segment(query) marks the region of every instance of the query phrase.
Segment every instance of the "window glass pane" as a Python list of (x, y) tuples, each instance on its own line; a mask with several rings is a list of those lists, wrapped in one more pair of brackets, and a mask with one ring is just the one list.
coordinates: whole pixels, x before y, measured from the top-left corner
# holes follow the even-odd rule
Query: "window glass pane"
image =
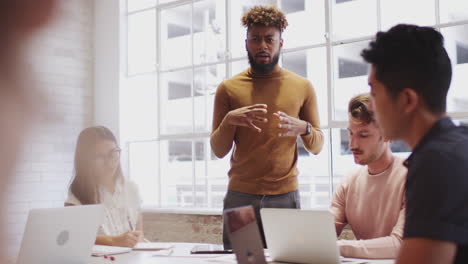
[(328, 107), (327, 76), (326, 48), (317, 48), (315, 49), (304, 50), (295, 52), (284, 53), (282, 57), (282, 65), (284, 68), (310, 80), (310, 81), (314, 87), (317, 97), (320, 122), (321, 126), (326, 126), (328, 122)]
[(173, 68), (190, 65), (192, 62), (192, 54), (191, 27), (192, 23), (191, 14), (191, 6), (190, 4), (163, 10), (162, 9), (160, 18), (161, 20), (160, 28), (161, 44), (161, 63), (163, 69)]
[(133, 14), (128, 17), (128, 74), (130, 75), (138, 73), (154, 71), (156, 67), (156, 12), (154, 8), (150, 10)]
[(127, 0), (127, 7), (129, 12), (130, 12), (142, 9), (153, 7), (156, 5), (156, 0)]
[(161, 74), (160, 78), (159, 99), (161, 109), (160, 122), (161, 134), (168, 134), (189, 133), (193, 132), (192, 125), (193, 116), (192, 89), (192, 70), (181, 70), (183, 71), (170, 72)]
[(194, 2), (194, 19), (193, 23), (194, 39), (194, 64), (200, 64), (224, 60), (226, 52), (225, 49), (225, 38), (226, 34), (225, 27), (225, 1), (205, 0), (206, 1)]
[(207, 161), (209, 156), (210, 150), (210, 146), (207, 140), (203, 139), (198, 140), (194, 140), (193, 145), (195, 158), (194, 162), (195, 166), (195, 200), (194, 207), (203, 207), (205, 208), (209, 206), (208, 197), (210, 192), (207, 174)]
[(137, 142), (129, 144), (129, 178), (137, 184), (143, 201), (143, 205), (149, 205), (153, 206), (158, 204), (159, 195), (158, 180), (159, 173), (158, 172), (159, 165), (158, 164), (159, 159), (158, 156), (158, 143), (154, 141), (150, 142)]
[(283, 34), (284, 44), (284, 48), (290, 48), (315, 44), (321, 43), (325, 43), (325, 1), (292, 0), (281, 0), (280, 2), (281, 10), (286, 13), (289, 26), (285, 30)]
[(159, 5), (162, 4), (170, 3), (176, 1), (178, 0), (158, 0), (158, 3)]
[(468, 79), (468, 25), (462, 25), (464, 26), (459, 26), (442, 29), (442, 33), (445, 39), (445, 46), (452, 62), (453, 72), (452, 81), (447, 100), (447, 108), (448, 112), (468, 112), (468, 91), (467, 87)]
[(299, 186), (301, 198), (301, 208), (328, 208), (330, 205), (330, 178), (329, 174), (330, 170), (329, 151), (329, 130), (323, 130), (325, 143), (321, 152), (319, 155), (313, 155), (306, 151), (300, 139), (298, 139), (298, 152)]
[(361, 93), (366, 93), (370, 91), (367, 80), (368, 65), (363, 60), (360, 55), (361, 51), (368, 46), (368, 42), (366, 41), (335, 46), (333, 48), (333, 56), (334, 96), (333, 100), (334, 102), (334, 120), (347, 120), (347, 108), (349, 100), (354, 96)]
[(277, 0), (230, 0), (230, 6), (231, 10), (230, 11), (231, 16), (230, 20), (231, 34), (231, 58), (237, 58), (241, 57), (243, 58), (247, 58), (247, 54), (245, 50), (246, 29), (241, 25), (241, 18), (245, 12), (246, 12), (252, 7), (256, 5), (276, 5)]
[(195, 69), (194, 81), (194, 85), (195, 123), (195, 131), (200, 132), (206, 132), (211, 131), (214, 102), (214, 95), (219, 84), (224, 80), (226, 75), (225, 64), (219, 64)]
[(409, 1), (405, 0), (381, 0), (382, 29), (387, 30), (393, 26), (401, 23), (423, 25), (434, 25), (436, 21), (435, 20), (435, 0), (413, 0)]
[[(228, 184), (228, 172), (230, 168), (230, 159), (232, 152), (228, 153), (223, 159), (218, 159), (212, 152), (210, 147), (207, 165), (207, 175), (208, 189), (209, 191), (208, 196), (208, 207), (213, 208), (223, 208), (223, 203), (224, 197), (226, 193)], [(207, 143), (209, 146), (209, 139), (207, 139)]]
[(157, 83), (155, 74), (145, 74), (122, 80), (122, 85), (120, 97), (120, 134), (123, 139), (130, 140), (138, 140), (155, 139), (157, 135)]
[(439, 1), (440, 11), (440, 19), (441, 23), (453, 22), (458, 21), (464, 20), (468, 20), (468, 1), (464, 0), (441, 0), (443, 1)]
[(241, 60), (239, 61), (235, 61), (231, 63), (231, 77), (236, 75), (244, 71), (250, 67), (248, 60)]
[(332, 0), (332, 12), (333, 40), (339, 40), (373, 35), (377, 30), (377, 0), (354, 0), (346, 1)]
[(194, 184), (193, 180), (192, 141), (188, 140), (171, 140), (169, 141), (160, 141), (160, 148), (161, 154), (160, 166), (161, 176), (160, 174), (161, 182), (160, 190), (161, 192), (161, 207), (193, 207), (194, 203), (193, 188)]

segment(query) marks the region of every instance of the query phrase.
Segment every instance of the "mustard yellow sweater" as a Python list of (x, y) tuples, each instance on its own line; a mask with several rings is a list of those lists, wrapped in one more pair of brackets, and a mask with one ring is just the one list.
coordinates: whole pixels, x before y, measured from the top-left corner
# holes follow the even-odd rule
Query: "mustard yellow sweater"
[[(301, 137), (305, 147), (310, 153), (319, 154), (323, 145), (323, 134), (320, 127), (316, 96), (310, 81), (284, 69), (277, 67), (271, 73), (264, 75), (254, 73), (250, 68), (228, 80), (223, 81), (219, 86), (216, 93), (214, 107), (213, 130), (211, 136), (211, 147), (216, 156), (223, 157), (234, 147), (229, 174), (229, 190), (252, 194), (269, 195), (275, 195), (287, 193), (298, 189), (297, 150), (296, 137), (278, 137), (281, 130), (278, 126), (279, 122), (272, 114), (280, 110), (289, 115), (311, 123), (312, 131), (310, 135)], [(228, 112), (235, 109), (255, 104), (266, 104), (268, 108), (268, 124), (256, 123), (262, 130), (261, 134), (247, 127), (232, 126), (225, 121), (225, 117)]]

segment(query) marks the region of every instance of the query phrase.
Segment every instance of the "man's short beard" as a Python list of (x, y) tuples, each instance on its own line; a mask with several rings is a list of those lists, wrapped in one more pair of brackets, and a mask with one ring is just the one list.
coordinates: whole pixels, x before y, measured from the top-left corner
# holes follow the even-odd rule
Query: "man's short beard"
[(279, 61), (280, 51), (274, 56), (273, 57), (271, 63), (266, 64), (262, 64), (256, 63), (255, 59), (249, 51), (247, 51), (248, 55), (249, 63), (252, 69), (257, 73), (262, 74), (266, 74), (271, 73)]

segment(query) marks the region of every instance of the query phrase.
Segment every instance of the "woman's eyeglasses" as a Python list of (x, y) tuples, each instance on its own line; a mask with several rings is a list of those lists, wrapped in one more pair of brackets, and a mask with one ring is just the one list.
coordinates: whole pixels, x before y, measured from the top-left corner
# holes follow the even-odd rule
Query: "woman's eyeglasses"
[(121, 150), (120, 148), (116, 148), (112, 150), (107, 154), (103, 155), (104, 154), (98, 154), (96, 157), (96, 162), (102, 164), (106, 163), (107, 162), (115, 162), (119, 161), (121, 152)]

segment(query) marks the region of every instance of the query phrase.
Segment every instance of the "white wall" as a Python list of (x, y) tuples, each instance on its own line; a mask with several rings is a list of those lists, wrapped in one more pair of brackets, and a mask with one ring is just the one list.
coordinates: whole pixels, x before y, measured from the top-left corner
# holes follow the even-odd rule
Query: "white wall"
[(95, 93), (95, 124), (106, 126), (113, 131), (117, 138), (120, 138), (119, 112), (120, 68), (120, 45), (121, 41), (120, 26), (121, 21), (120, 17), (121, 13), (122, 0), (94, 0), (95, 24), (94, 32), (95, 55), (95, 73), (94, 77)]
[(62, 206), (73, 169), (73, 156), (77, 134), (84, 128), (93, 124), (93, 114), (94, 95), (93, 83), (94, 45), (93, 41), (94, 31), (94, 0), (62, 0), (57, 17), (51, 26), (43, 32), (35, 42), (31, 51), (32, 63), (38, 74), (39, 84), (44, 87), (48, 101), (42, 108), (45, 113), (41, 118), (39, 124), (32, 132), (24, 149), (24, 154), (17, 170), (17, 176), (9, 191), (9, 205), (7, 223), (10, 256), (16, 257), (24, 229), (28, 211), (33, 208), (54, 207)]

